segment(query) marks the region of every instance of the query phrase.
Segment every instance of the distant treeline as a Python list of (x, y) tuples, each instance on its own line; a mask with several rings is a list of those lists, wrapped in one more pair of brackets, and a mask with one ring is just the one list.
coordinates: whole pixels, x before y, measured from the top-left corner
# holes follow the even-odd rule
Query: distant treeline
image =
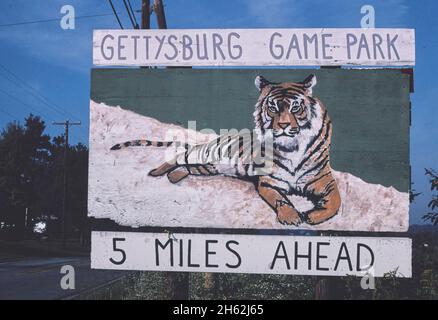
[[(0, 135), (0, 228), (20, 237), (26, 233), (31, 233), (35, 222), (43, 220), (47, 221), (47, 232), (55, 237), (59, 234), (63, 204), (64, 172), (64, 154), (65, 140), (63, 135), (52, 137), (45, 133), (46, 123), (39, 117), (31, 114), (25, 119), (24, 124), (17, 122), (8, 123)], [(72, 234), (84, 228), (86, 223), (87, 206), (88, 147), (82, 144), (69, 145), (66, 169), (67, 173), (67, 233)], [(24, 227), (27, 221), (27, 228)]]

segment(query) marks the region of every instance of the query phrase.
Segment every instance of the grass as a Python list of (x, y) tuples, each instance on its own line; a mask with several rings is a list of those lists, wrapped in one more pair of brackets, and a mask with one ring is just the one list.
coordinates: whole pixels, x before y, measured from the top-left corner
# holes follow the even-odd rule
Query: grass
[[(187, 274), (177, 273), (173, 273), (173, 281), (188, 278), (188, 299), (193, 300), (215, 299), (226, 300), (255, 299), (283, 300), (313, 299), (314, 295), (314, 278), (308, 277), (277, 275), (224, 274), (200, 273), (193, 273)], [(139, 272), (132, 276), (131, 280), (132, 286), (127, 292), (123, 299), (128, 299), (165, 300), (170, 298), (169, 288), (171, 287), (169, 273), (157, 272)]]

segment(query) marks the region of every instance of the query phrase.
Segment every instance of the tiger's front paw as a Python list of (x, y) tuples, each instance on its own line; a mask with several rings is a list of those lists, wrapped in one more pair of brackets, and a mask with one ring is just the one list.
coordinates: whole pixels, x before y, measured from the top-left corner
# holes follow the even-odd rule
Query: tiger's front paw
[(302, 223), (302, 220), (298, 212), (293, 208), (287, 205), (281, 205), (277, 210), (277, 217), (278, 221), (282, 224), (291, 225), (297, 226)]

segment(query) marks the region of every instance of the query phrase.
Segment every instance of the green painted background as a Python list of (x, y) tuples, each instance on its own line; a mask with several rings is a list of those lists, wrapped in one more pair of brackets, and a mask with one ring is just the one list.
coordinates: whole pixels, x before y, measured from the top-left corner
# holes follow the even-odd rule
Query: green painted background
[(318, 83), (314, 89), (314, 95), (321, 99), (327, 108), (333, 123), (333, 133), (331, 153), (331, 164), (334, 169), (354, 174), (367, 182), (391, 186), (405, 192), (409, 190), (409, 125), (410, 119), (409, 76), (396, 69), (364, 69), (360, 70), (332, 69), (309, 70), (303, 69), (221, 69), (190, 69), (184, 68), (150, 69), (92, 69), (91, 96), (92, 100), (114, 106), (119, 105), (124, 108), (167, 122), (187, 126), (188, 121), (197, 120), (197, 130), (205, 128), (214, 129), (218, 134), (220, 128), (254, 128), (252, 115), (258, 96), (258, 92), (254, 85), (254, 78), (259, 74), (274, 82), (288, 82), (301, 81), (311, 73), (316, 74)]

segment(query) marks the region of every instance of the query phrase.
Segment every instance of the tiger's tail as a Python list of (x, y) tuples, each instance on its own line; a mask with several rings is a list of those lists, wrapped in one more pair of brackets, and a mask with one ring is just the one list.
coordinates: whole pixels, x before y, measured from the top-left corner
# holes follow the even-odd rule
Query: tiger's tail
[(188, 145), (189, 144), (184, 144), (178, 141), (155, 141), (143, 139), (136, 139), (138, 140), (133, 140), (113, 145), (110, 149), (110, 150), (115, 151), (113, 150), (118, 150), (130, 147), (146, 146), (161, 147), (168, 147), (174, 144), (177, 148), (178, 147), (182, 145), (186, 147), (187, 149)]

